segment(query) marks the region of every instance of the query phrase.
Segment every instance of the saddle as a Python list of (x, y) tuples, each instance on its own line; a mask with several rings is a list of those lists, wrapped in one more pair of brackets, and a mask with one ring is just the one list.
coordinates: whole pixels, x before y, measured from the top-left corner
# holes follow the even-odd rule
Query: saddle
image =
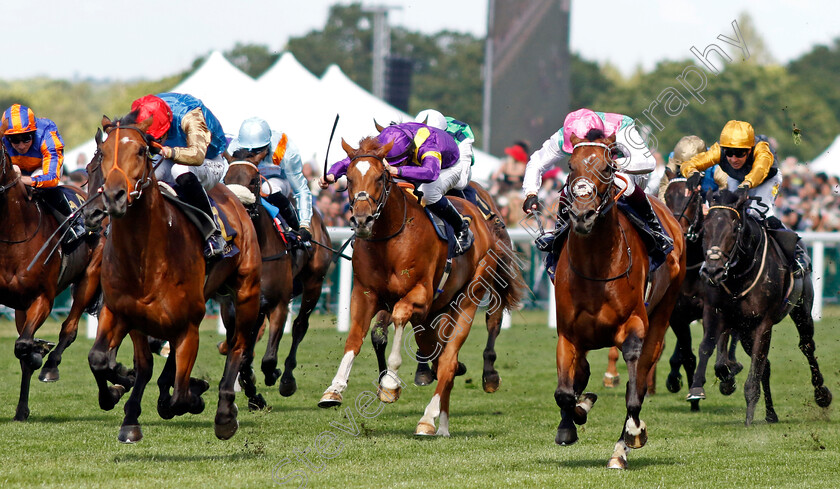
[[(641, 216), (628, 204), (620, 198), (616, 205), (622, 211), (638, 232), (648, 251), (649, 257), (649, 271), (651, 274), (663, 264), (666, 260), (668, 255), (673, 248), (671, 247), (666, 254), (658, 251), (655, 245), (655, 241), (651, 230), (647, 224), (646, 220)], [(662, 224), (661, 218), (657, 215), (656, 217), (659, 222), (663, 232), (667, 232)]]
[[(205, 212), (181, 200), (175, 191), (168, 185), (162, 182), (159, 182), (161, 193), (165, 198), (182, 210), (187, 217), (198, 229), (202, 237), (209, 236), (216, 228), (210, 218)], [(226, 215), (212, 198), (208, 196), (213, 213), (213, 218), (226, 243), (222, 257), (227, 258), (234, 256), (240, 251), (233, 241), (237, 234), (236, 230), (231, 226)]]

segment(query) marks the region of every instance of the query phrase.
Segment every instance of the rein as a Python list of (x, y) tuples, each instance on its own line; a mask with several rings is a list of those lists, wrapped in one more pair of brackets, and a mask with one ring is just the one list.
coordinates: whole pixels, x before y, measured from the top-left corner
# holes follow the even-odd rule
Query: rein
[(567, 259), (569, 268), (577, 275), (586, 280), (598, 282), (608, 282), (613, 281), (625, 276), (629, 277), (633, 262), (631, 249), (627, 240), (624, 229), (619, 225), (623, 240), (627, 247), (626, 249), (628, 258), (628, 265), (625, 271), (620, 274), (606, 278), (589, 277), (574, 267), (570, 254), (571, 253), (567, 253)]
[(761, 228), (761, 233), (760, 240), (763, 240), (763, 248), (759, 270), (755, 278), (748, 288), (736, 295), (731, 292), (724, 282), (728, 279), (731, 280), (740, 279), (748, 275), (755, 268), (756, 260), (754, 256), (748, 268), (741, 273), (731, 277), (728, 275), (730, 270), (735, 268), (740, 262), (740, 255), (750, 252), (742, 246), (743, 235), (750, 223), (745, 223), (740, 212), (736, 209), (732, 207), (721, 205), (710, 206), (709, 210), (716, 209), (724, 209), (734, 212), (738, 218), (739, 224), (736, 233), (736, 241), (735, 246), (731, 253), (726, 253), (720, 250), (719, 247), (712, 247), (707, 251), (707, 255), (711, 256), (716, 254), (727, 259), (723, 267), (724, 273), (720, 283), (729, 295), (733, 295), (739, 298), (744, 296), (755, 287), (761, 276), (765, 266), (768, 243), (768, 238), (765, 231)]
[[(383, 172), (381, 179), (383, 187), (383, 191), (375, 202), (376, 206), (376, 210), (372, 216), (374, 220), (378, 219), (382, 212), (390, 194), (392, 187), (396, 184), (390, 176), (390, 174), (387, 170)], [(404, 230), (407, 216), (407, 199), (404, 192), (401, 192), (404, 200), (404, 214), (400, 228), (395, 232), (385, 237), (379, 238), (359, 238), (367, 241), (373, 242), (380, 241), (386, 241), (398, 235)], [(353, 196), (348, 197), (351, 212), (353, 210), (354, 204), (357, 200), (362, 201), (370, 200), (370, 195), (366, 192), (362, 191)], [(376, 159), (384, 164), (384, 159), (376, 155), (370, 154), (364, 154), (355, 156), (351, 159), (351, 163), (358, 159), (368, 157)]]
[[(121, 129), (133, 130), (140, 134), (145, 147), (145, 157), (147, 161), (151, 161), (150, 144), (145, 140), (146, 132), (133, 125), (121, 126), (118, 120), (115, 125), (115, 132), (114, 136), (116, 140), (115, 144), (114, 165), (105, 177), (106, 180), (114, 170), (118, 170), (124, 175), (126, 183), (126, 188), (131, 188), (130, 180), (126, 172), (120, 167), (118, 162), (119, 146), (120, 142), (119, 135)], [(137, 180), (134, 186), (134, 190), (129, 193), (127, 200), (127, 205), (131, 206), (134, 200), (138, 200), (142, 195), (143, 190), (151, 184), (152, 179), (152, 175), (157, 166), (147, 165), (141, 178)]]

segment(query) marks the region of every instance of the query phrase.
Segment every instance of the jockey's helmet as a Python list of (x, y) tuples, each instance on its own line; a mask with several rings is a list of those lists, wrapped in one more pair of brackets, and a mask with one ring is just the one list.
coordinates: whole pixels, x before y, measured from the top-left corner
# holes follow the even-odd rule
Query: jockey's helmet
[(580, 138), (585, 138), (586, 134), (592, 129), (596, 129), (604, 132), (605, 128), (603, 120), (596, 113), (589, 109), (581, 108), (579, 110), (569, 113), (564, 120), (563, 130), (564, 142), (563, 140), (562, 150), (569, 154), (573, 152), (573, 146), (570, 139), (572, 134)]
[(252, 117), (243, 121), (240, 127), (238, 135), (238, 140), (240, 147), (249, 149), (262, 148), (271, 144), (271, 130), (269, 124), (263, 119), (256, 117)]
[(4, 111), (2, 118), (2, 123), (7, 123), (8, 127), (5, 133), (7, 135), (26, 133), (36, 131), (36, 120), (34, 112), (27, 107), (19, 104), (14, 104)]
[(679, 165), (706, 150), (705, 142), (699, 137), (695, 135), (689, 135), (680, 139), (673, 150), (673, 159), (676, 164)]
[(755, 144), (755, 136), (753, 127), (747, 122), (734, 120), (730, 120), (723, 128), (720, 138), (720, 146), (731, 148), (752, 148)]
[(441, 130), (446, 130), (447, 126), (446, 118), (439, 111), (432, 109), (427, 109), (418, 113), (415, 118), (415, 122), (424, 123), (430, 127), (434, 127)]
[(154, 118), (151, 126), (147, 129), (147, 133), (156, 139), (160, 139), (169, 131), (172, 119), (172, 111), (168, 104), (160, 98), (154, 95), (147, 95), (132, 102), (131, 111), (139, 111), (136, 119), (138, 123), (142, 122), (150, 117)]

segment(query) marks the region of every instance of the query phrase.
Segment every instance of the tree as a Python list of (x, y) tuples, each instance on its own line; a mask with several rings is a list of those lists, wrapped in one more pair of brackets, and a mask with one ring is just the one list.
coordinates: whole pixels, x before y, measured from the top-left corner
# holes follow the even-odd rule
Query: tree
[(224, 52), (224, 56), (235, 66), (255, 79), (261, 75), (276, 62), (279, 57), (279, 53), (271, 52), (267, 46), (263, 45), (237, 43), (233, 49)]
[(797, 59), (790, 62), (787, 67), (789, 72), (796, 80), (795, 89), (799, 91), (806, 90), (810, 91), (819, 99), (819, 103), (827, 106), (832, 113), (840, 115), (840, 69), (840, 38), (836, 38), (832, 47), (821, 45), (815, 47), (809, 52)]
[(584, 107), (594, 107), (594, 103), (601, 94), (611, 91), (614, 87), (615, 83), (603, 73), (602, 68), (595, 62), (585, 60), (576, 53), (573, 53), (571, 57), (571, 95), (570, 106), (572, 110)]

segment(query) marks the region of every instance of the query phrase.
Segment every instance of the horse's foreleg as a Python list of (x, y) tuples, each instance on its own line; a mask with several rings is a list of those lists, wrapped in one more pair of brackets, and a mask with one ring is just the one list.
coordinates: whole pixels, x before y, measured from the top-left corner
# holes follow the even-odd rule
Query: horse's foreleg
[(288, 315), (289, 305), (288, 301), (281, 299), (270, 313), (268, 322), (269, 334), (266, 346), (266, 350), (261, 362), (261, 369), (265, 377), (265, 383), (269, 386), (273, 386), (281, 375), (281, 371), (277, 369), (278, 359), (278, 347), (284, 333), (283, 332)]
[(428, 309), (428, 305), (431, 301), (431, 296), (425, 285), (418, 285), (395, 304), (391, 317), (395, 329), (394, 340), (387, 361), (387, 370), (380, 373), (380, 381), (379, 398), (384, 402), (394, 402), (399, 399), (403, 383), (398, 374), (402, 361), (401, 353), (403, 348), (403, 335), (406, 326), (412, 317), (425, 317)]
[(107, 411), (113, 408), (126, 391), (126, 386), (121, 384), (108, 387), (108, 380), (114, 377), (116, 366), (114, 360), (116, 350), (128, 331), (123, 321), (115, 316), (106, 305), (100, 312), (97, 334), (96, 338), (88, 356), (89, 364), (98, 386), (100, 408)]
[[(19, 334), (21, 335), (16, 342), (15, 347), (15, 354), (20, 359), (21, 371), (21, 379), (19, 395), (19, 400), (14, 418), (15, 421), (24, 421), (28, 419), (30, 412), (28, 405), (31, 377), (35, 369), (40, 366), (40, 360), (38, 357), (42, 358), (41, 353), (33, 353), (34, 349), (34, 342), (31, 337), (27, 340), (21, 341), (22, 334), (26, 329), (29, 323), (28, 318), (28, 311), (16, 310), (15, 315), (16, 326)], [(20, 341), (20, 347), (17, 345)]]
[(323, 275), (318, 275), (318, 278), (310, 276), (306, 282), (303, 290), (300, 309), (298, 314), (293, 323), (292, 330), (292, 341), (289, 352), (284, 363), (285, 370), (280, 381), (279, 391), (282, 396), (287, 397), (295, 393), (297, 389), (296, 380), (294, 376), (294, 370), (297, 366), (297, 351), (309, 328), (309, 319), (311, 314), (314, 310), (320, 297), (323, 280)]
[(374, 316), (371, 334), (371, 342), (377, 359), (378, 369), (378, 377), (377, 381), (380, 383), (387, 370), (386, 352), (388, 341), (388, 327), (391, 321), (391, 316), (389, 312), (385, 310), (381, 310)]
[(690, 326), (690, 321), (681, 317), (676, 308), (670, 319), (671, 328), (676, 338), (676, 343), (673, 354), (670, 358), (669, 362), (671, 370), (666, 380), (666, 388), (673, 393), (679, 392), (683, 383), (680, 368), (684, 369), (689, 383), (693, 378), (696, 370), (697, 358), (692, 350)]
[[(744, 393), (747, 405), (745, 424), (747, 427), (751, 424), (754, 416), (754, 412), (760, 395), (760, 383), (764, 374), (772, 335), (772, 324), (770, 320), (766, 319), (752, 332), (752, 338), (742, 339), (742, 343), (747, 351), (746, 343), (750, 343), (748, 354), (751, 356), (751, 363), (749, 373), (744, 386)], [(771, 405), (772, 410), (772, 400)]]
[(581, 364), (580, 358), (586, 354), (580, 350), (561, 333), (558, 337), (556, 356), (558, 383), (554, 395), (557, 404), (561, 411), (561, 421), (558, 426), (555, 441), (558, 445), (568, 446), (574, 444), (578, 439), (577, 430), (575, 424), (575, 411), (578, 395), (575, 390), (575, 380), (580, 378), (577, 369)]
[[(26, 311), (16, 311), (16, 322), (18, 326), (19, 336), (15, 342), (14, 351), (16, 358), (26, 363), (32, 371), (41, 368), (43, 361), (43, 357), (50, 347), (45, 344), (35, 344), (34, 335), (46, 319), (52, 308), (52, 300), (43, 294), (36, 298)], [(20, 315), (21, 321), (17, 320)]]
[(818, 406), (823, 407), (828, 407), (831, 403), (832, 399), (832, 395), (830, 391), (824, 384), (824, 380), (815, 355), (814, 328), (813, 319), (810, 312), (812, 310), (813, 296), (813, 290), (810, 281), (806, 280), (806, 289), (803, 293), (803, 298), (797, 306), (793, 308), (790, 315), (796, 325), (799, 336), (799, 348), (807, 360), (811, 371), (811, 381), (814, 388), (814, 398)]
[(125, 416), (117, 439), (123, 443), (133, 443), (141, 440), (143, 436), (138, 417), (141, 413), (141, 401), (146, 386), (152, 375), (153, 367), (153, 358), (146, 335), (132, 331), (130, 335), (134, 346), (134, 363), (136, 376), (133, 390), (124, 407)]
[(378, 308), (378, 300), (373, 291), (365, 290), (362, 286), (358, 285), (353, 287), (351, 295), (350, 316), (350, 330), (345, 345), (344, 354), (337, 372), (330, 385), (326, 390), (319, 401), (318, 406), (323, 408), (337, 406), (342, 403), (342, 392), (346, 389), (353, 362), (358, 353), (370, 327), (371, 321)]
[[(642, 404), (647, 386), (647, 375), (655, 360), (655, 351), (656, 347), (652, 345), (653, 338), (642, 339), (634, 332), (634, 328), (629, 328), (631, 331), (622, 344), (622, 351), (628, 372), (628, 380), (626, 390), (626, 406), (627, 412), (622, 432), (623, 441), (631, 448), (641, 448), (646, 443), (647, 437), (645, 423), (639, 418)], [(649, 343), (648, 351), (643, 351), (644, 343)]]
[(204, 408), (204, 402), (200, 396), (195, 396), (190, 389), (190, 377), (197, 355), (199, 338), (198, 333), (198, 323), (189, 323), (182, 334), (176, 341), (174, 346), (175, 366), (174, 388), (170, 404), (172, 411), (175, 415), (182, 415), (188, 412), (195, 414), (202, 412)]
[(704, 335), (699, 346), (699, 357), (697, 366), (686, 401), (692, 402), (692, 410), (696, 410), (695, 407), (698, 401), (706, 398), (704, 387), (706, 380), (706, 370), (708, 361), (713, 352), (715, 347), (716, 339), (719, 335), (719, 331), (722, 325), (722, 320), (718, 317), (720, 312), (716, 311), (714, 307), (709, 305), (710, 300), (707, 296), (706, 304), (704, 305), (703, 320)]
[(613, 346), (608, 350), (608, 363), (606, 371), (604, 375), (603, 385), (608, 388), (612, 388), (618, 386), (620, 382), (620, 377), (617, 368), (617, 361), (619, 357), (619, 351), (617, 347)]
[(486, 324), (488, 335), (486, 346), (483, 353), (484, 364), (482, 378), (482, 385), (485, 392), (492, 393), (498, 390), (500, 383), (500, 376), (494, 365), (497, 357), (495, 349), (495, 341), (500, 333), (504, 312), (503, 308), (497, 307), (486, 313)]

